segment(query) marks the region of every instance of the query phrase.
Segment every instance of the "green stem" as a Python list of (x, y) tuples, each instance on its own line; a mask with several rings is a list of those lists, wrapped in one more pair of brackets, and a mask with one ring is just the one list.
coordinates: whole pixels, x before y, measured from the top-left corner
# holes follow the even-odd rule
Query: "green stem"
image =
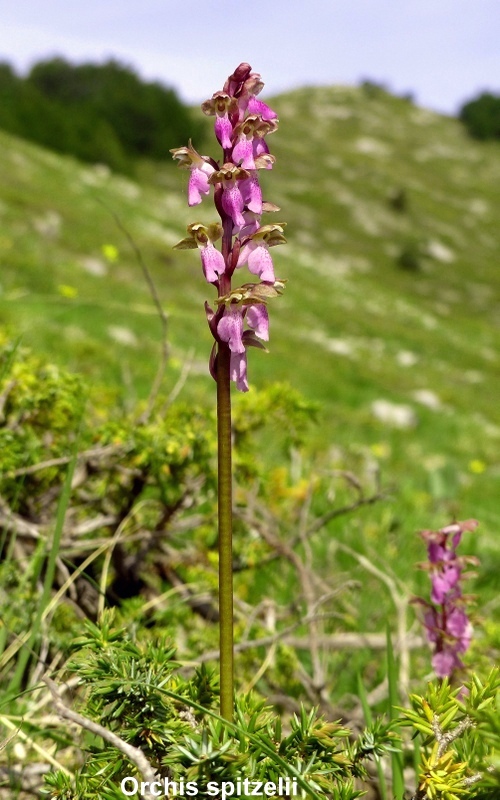
[(230, 349), (226, 343), (219, 343), (217, 366), (217, 412), (218, 434), (218, 507), (219, 529), (219, 578), (220, 652), (220, 715), (231, 722), (233, 718), (233, 590), (232, 549), (232, 458), (231, 425), (230, 362)]

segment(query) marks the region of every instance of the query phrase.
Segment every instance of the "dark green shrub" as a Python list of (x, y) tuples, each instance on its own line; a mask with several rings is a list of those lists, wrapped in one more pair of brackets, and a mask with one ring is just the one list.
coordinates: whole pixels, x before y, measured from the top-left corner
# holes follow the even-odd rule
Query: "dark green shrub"
[(131, 68), (113, 60), (101, 65), (87, 63), (75, 66), (61, 58), (36, 63), (26, 80), (47, 99), (58, 104), (72, 115), (76, 112), (90, 121), (106, 122), (127, 156), (132, 158), (143, 157), (158, 159), (164, 158), (169, 149), (195, 133), (189, 110), (181, 103), (173, 89), (154, 83), (143, 82)]
[(483, 140), (494, 139), (500, 139), (500, 95), (495, 95), (489, 92), (484, 92), (476, 98), (464, 104), (461, 108), (459, 114), (459, 118), (464, 124), (470, 135), (477, 139)]
[(404, 270), (410, 272), (418, 272), (422, 269), (423, 249), (421, 243), (418, 239), (408, 239), (401, 247), (396, 260), (399, 267)]
[(161, 160), (165, 158), (170, 148), (191, 137), (202, 140), (203, 125), (191, 119), (191, 112), (180, 100), (174, 90), (157, 82), (143, 82), (132, 69), (114, 61), (99, 65), (89, 63), (74, 65), (59, 57), (35, 64), (26, 78), (18, 77), (7, 63), (0, 64), (0, 127), (14, 134), (59, 152), (73, 155), (87, 162), (105, 163), (115, 170), (126, 173), (133, 172), (135, 159)]

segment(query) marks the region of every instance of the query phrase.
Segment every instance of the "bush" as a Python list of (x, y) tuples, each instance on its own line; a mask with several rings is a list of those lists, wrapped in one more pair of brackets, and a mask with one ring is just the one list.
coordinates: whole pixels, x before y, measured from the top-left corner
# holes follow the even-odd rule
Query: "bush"
[[(140, 423), (138, 414), (112, 413), (80, 379), (3, 340), (0, 349), (1, 442), (0, 519), (0, 671), (4, 713), (0, 717), (2, 728), (26, 718), (27, 742), (39, 742), (58, 755), (50, 764), (61, 769), (47, 776), (47, 793), (54, 799), (100, 798), (118, 800), (120, 781), (141, 779), (141, 769), (130, 759), (127, 745), (140, 752), (163, 778), (199, 781), (201, 791), (208, 780), (296, 778), (305, 782), (312, 794), (326, 790), (335, 800), (352, 800), (359, 795), (353, 781), (366, 776), (366, 760), (394, 746), (392, 725), (376, 724), (354, 741), (329, 709), (329, 721), (301, 707), (301, 700), (321, 699), (322, 687), (292, 647), (281, 641), (279, 630), (259, 681), (263, 636), (269, 636), (268, 622), (259, 611), (259, 599), (270, 592), (271, 571), (258, 586), (268, 561), (281, 559), (282, 569), (272, 571), (277, 584), (298, 563), (303, 580), (312, 586), (313, 576), (298, 562), (290, 532), (296, 528), (308, 490), (301, 479), (295, 485), (286, 471), (270, 477), (257, 456), (262, 438), (269, 444), (269, 430), (279, 426), (275, 447), (299, 449), (304, 427), (314, 410), (289, 388), (275, 385), (244, 400), (234, 420), (240, 455), (233, 466), (241, 491), (237, 501), (242, 510), (235, 550), (235, 566), (242, 595), (252, 599), (236, 617), (237, 633), (246, 630), (252, 648), (242, 655), (239, 673), (247, 687), (259, 683), (256, 696), (245, 691), (238, 697), (236, 724), (227, 726), (214, 712), (219, 684), (202, 664), (189, 678), (180, 673), (174, 648), (187, 666), (216, 648), (217, 639), (214, 421), (210, 412), (177, 404)], [(63, 708), (56, 685), (48, 681), (58, 713), (80, 720), (83, 735), (76, 737), (55, 719), (48, 725), (31, 714), (42, 692), (42, 707), (50, 703), (50, 691), (39, 682), (48, 665), (57, 670), (57, 679), (80, 684), (74, 699), (79, 712)], [(315, 587), (307, 608), (297, 599), (279, 611), (286, 629), (289, 615), (299, 633), (318, 602)], [(266, 706), (261, 694), (272, 691), (294, 714), (282, 735), (280, 718)], [(19, 773), (2, 759), (0, 767), (13, 789)], [(263, 538), (256, 533), (263, 520), (269, 537)]]
[[(373, 723), (355, 737), (341, 723), (324, 720), (314, 709), (294, 714), (284, 732), (279, 718), (257, 695), (241, 694), (236, 698), (235, 724), (222, 720), (215, 711), (218, 692), (217, 678), (202, 665), (189, 680), (179, 675), (179, 664), (174, 660), (175, 648), (169, 641), (141, 644), (132, 640), (127, 631), (116, 627), (113, 614), (104, 613), (100, 627), (86, 622), (84, 635), (75, 641), (76, 655), (68, 666), (80, 678), (84, 715), (71, 717), (83, 729), (97, 734), (96, 723), (101, 727), (102, 745), (96, 740), (91, 747), (83, 745), (84, 763), (73, 778), (61, 771), (47, 775), (47, 786), (53, 799), (105, 797), (113, 800), (129, 793), (149, 775), (151, 795), (145, 790), (143, 796), (160, 796), (162, 787), (188, 787), (187, 796), (235, 796), (247, 797), (268, 782), (284, 788), (288, 796), (303, 796), (302, 788), (315, 800), (325, 793), (333, 800), (355, 800), (361, 794), (355, 786), (355, 780), (368, 778), (367, 762), (399, 746), (393, 724)], [(60, 700), (56, 687), (51, 685), (58, 712), (64, 717), (67, 711)], [(140, 750), (142, 766), (137, 758)]]
[(470, 135), (479, 140), (500, 139), (500, 96), (485, 92), (478, 97), (464, 104), (460, 110), (459, 114), (459, 118), (465, 125)]
[(87, 63), (75, 66), (60, 57), (36, 63), (26, 78), (19, 78), (8, 64), (0, 64), (0, 127), (10, 132), (62, 153), (70, 154), (85, 161), (106, 163), (113, 169), (126, 173), (133, 171), (134, 161), (140, 157), (155, 160), (164, 159), (170, 148), (192, 136), (201, 140), (203, 125), (192, 120), (190, 110), (182, 104), (175, 91), (156, 82), (143, 82), (132, 69), (112, 60), (102, 65)]
[[(7, 776), (10, 791), (22, 784), (21, 762), (35, 769), (34, 756), (45, 752), (53, 770), (46, 774), (44, 793), (54, 800), (118, 800), (142, 781), (157, 784), (140, 796), (151, 797), (166, 782), (194, 782), (203, 798), (209, 781), (220, 787), (251, 781), (298, 780), (298, 790), (287, 795), (356, 800), (378, 766), (380, 785), (385, 785), (380, 759), (393, 755), (392, 797), (403, 798), (401, 742), (392, 689), (388, 701), (389, 721), (373, 720), (364, 691), (366, 730), (357, 714), (333, 705), (327, 689), (332, 673), (350, 672), (361, 694), (363, 666), (352, 650), (347, 671), (342, 653), (327, 652), (329, 644), (344, 641), (339, 625), (353, 627), (349, 588), (316, 535), (331, 520), (372, 504), (380, 495), (366, 495), (351, 472), (340, 472), (355, 497), (339, 497), (330, 472), (307, 468), (294, 479), (292, 466), (273, 469), (260, 457), (264, 442), (306, 458), (302, 445), (304, 428), (316, 409), (287, 387), (278, 385), (242, 397), (235, 410), (234, 433), (238, 446), (233, 468), (239, 489), (236, 498), (234, 568), (237, 576), (236, 633), (241, 644), (234, 725), (217, 715), (219, 684), (208, 664), (217, 659), (215, 443), (211, 411), (175, 404), (144, 420), (144, 415), (115, 413), (81, 379), (5, 341), (0, 341), (0, 686), (2, 690), (0, 775)], [(471, 800), (493, 800), (499, 793), (499, 674), (494, 669), (484, 680), (473, 674), (464, 692), (446, 682), (429, 685), (426, 695), (412, 694), (403, 719), (422, 738), (415, 799), (459, 800), (467, 786)], [(394, 691), (397, 683), (397, 667), (388, 650), (387, 668)], [(385, 671), (385, 658), (373, 658), (381, 680)], [(355, 558), (355, 551), (338, 541), (335, 547)], [(64, 721), (42, 712), (50, 704)], [(410, 757), (414, 746), (407, 740), (403, 753)]]

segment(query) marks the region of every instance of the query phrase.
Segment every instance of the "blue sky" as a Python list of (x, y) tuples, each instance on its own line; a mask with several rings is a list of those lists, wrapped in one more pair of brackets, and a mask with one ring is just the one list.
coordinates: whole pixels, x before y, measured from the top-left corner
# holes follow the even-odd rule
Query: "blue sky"
[(356, 84), (364, 78), (380, 82), (396, 93), (412, 93), (418, 104), (446, 113), (455, 113), (463, 101), (486, 89), (500, 94), (500, 0), (299, 0), (191, 0), (21, 0), (0, 2), (0, 57), (24, 72), (34, 60), (61, 54), (74, 61), (97, 60), (114, 57), (132, 66), (145, 78), (159, 80), (174, 87), (185, 101), (199, 102), (217, 90), (240, 61), (248, 61), (264, 78), (267, 95), (305, 85)]

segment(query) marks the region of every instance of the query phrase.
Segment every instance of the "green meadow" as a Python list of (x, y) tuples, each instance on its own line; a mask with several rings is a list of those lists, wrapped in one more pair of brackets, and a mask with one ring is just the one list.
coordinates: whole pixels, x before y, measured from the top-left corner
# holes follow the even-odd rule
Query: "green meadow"
[[(265, 176), (264, 196), (281, 207), (275, 218), (287, 222), (288, 245), (273, 250), (276, 274), (288, 281), (284, 296), (272, 305), (270, 353), (251, 353), (249, 372), (252, 387), (263, 387), (274, 381), (286, 382), (320, 405), (318, 424), (310, 430), (310, 451), (343, 448), (377, 462), (383, 481), (391, 485), (390, 515), (404, 549), (417, 528), (445, 522), (450, 516), (480, 518), (477, 549), (493, 555), (498, 524), (500, 412), (499, 344), (500, 147), (470, 140), (458, 120), (440, 116), (373, 87), (305, 88), (274, 99), (281, 125), (270, 144), (278, 159), (274, 170)], [(205, 368), (211, 342), (202, 306), (213, 290), (204, 283), (197, 254), (172, 251), (189, 221), (212, 221), (214, 214), (209, 201), (193, 209), (186, 208), (186, 175), (169, 163), (144, 166), (138, 183), (111, 173), (105, 167), (82, 165), (1, 133), (2, 184), (0, 189), (1, 321), (11, 336), (108, 389), (125, 405), (147, 396), (161, 352), (161, 323), (129, 236), (149, 269), (168, 320), (169, 365), (163, 389), (167, 394), (183, 371), (188, 374), (181, 395), (213, 403), (214, 388)]]

